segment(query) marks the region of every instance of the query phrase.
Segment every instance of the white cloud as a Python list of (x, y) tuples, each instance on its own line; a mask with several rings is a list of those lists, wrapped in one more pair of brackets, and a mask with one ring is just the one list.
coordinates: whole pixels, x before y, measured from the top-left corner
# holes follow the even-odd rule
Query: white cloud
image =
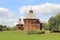
[(15, 26), (19, 23), (17, 22), (16, 22), (12, 25)]
[(3, 18), (0, 18), (0, 22), (3, 22)]
[[(45, 4), (40, 4), (40, 5), (33, 5), (33, 6), (29, 5), (28, 6), (24, 6), (22, 8), (20, 8), (20, 15), (26, 15), (29, 11), (32, 8), (32, 9), (36, 15), (40, 14), (40, 18), (41, 18), (41, 15), (44, 16), (48, 17), (47, 15), (51, 16), (49, 18), (52, 16), (56, 15), (58, 13), (60, 12), (60, 4), (45, 3)], [(43, 20), (43, 17), (41, 20), (45, 21), (45, 20)], [(38, 14), (37, 14), (38, 13)], [(45, 18), (44, 19), (45, 19)], [(48, 20), (48, 19), (47, 20)]]
[(5, 16), (3, 17), (8, 16), (10, 17), (14, 15), (13, 14), (9, 9), (4, 8), (0, 8), (0, 16)]
[(48, 20), (49, 19), (44, 20), (46, 19), (40, 19), (41, 24), (42, 23), (49, 23), (47, 22)]
[(20, 19), (24, 19), (24, 16), (20, 16)]
[(17, 22), (18, 24), (18, 19), (16, 19), (12, 18), (12, 19), (0, 18), (0, 24), (6, 25), (12, 27), (15, 25), (16, 25)]
[(13, 12), (12, 13), (9, 9), (3, 8), (0, 7), (0, 24), (9, 25), (14, 23)]
[(60, 4), (54, 4), (50, 3), (46, 3), (44, 4), (31, 6), (24, 6), (20, 9), (20, 13), (24, 13), (28, 11), (30, 10), (28, 9), (31, 9), (32, 6), (33, 11), (38, 13), (46, 15), (44, 14), (48, 15), (46, 14), (52, 14), (60, 12)]

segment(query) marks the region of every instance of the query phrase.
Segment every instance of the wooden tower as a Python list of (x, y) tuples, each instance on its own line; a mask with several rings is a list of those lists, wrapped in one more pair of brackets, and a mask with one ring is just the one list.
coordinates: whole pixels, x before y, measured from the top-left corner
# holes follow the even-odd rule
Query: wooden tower
[(23, 25), (21, 21), (21, 19), (19, 19), (18, 24), (15, 26), (17, 26), (17, 30), (23, 30)]
[(26, 18), (25, 20), (24, 18), (24, 30), (35, 30), (39, 29), (40, 31), (40, 22), (38, 18), (37, 20), (34, 14), (33, 15), (33, 10), (29, 10), (29, 13), (27, 17)]

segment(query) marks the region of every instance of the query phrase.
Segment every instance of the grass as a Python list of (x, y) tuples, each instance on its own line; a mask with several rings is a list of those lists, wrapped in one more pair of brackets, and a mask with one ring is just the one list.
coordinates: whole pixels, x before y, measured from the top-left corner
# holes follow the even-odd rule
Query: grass
[(2, 31), (4, 32), (0, 32), (0, 40), (60, 40), (60, 33), (52, 33), (40, 34), (32, 34), (28, 35), (25, 31)]

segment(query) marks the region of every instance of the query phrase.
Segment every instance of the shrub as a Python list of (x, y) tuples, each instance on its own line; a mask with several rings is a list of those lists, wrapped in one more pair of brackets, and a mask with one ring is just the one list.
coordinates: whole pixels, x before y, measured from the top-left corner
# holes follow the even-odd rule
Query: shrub
[(30, 34), (36, 34), (36, 31), (34, 30), (28, 30), (27, 33)]
[(38, 30), (28, 30), (27, 33), (30, 34), (44, 34), (45, 32), (46, 31)]
[(2, 31), (2, 28), (0, 28), (0, 31)]
[(44, 34), (46, 32), (43, 30), (37, 30), (37, 32), (36, 30), (37, 34)]

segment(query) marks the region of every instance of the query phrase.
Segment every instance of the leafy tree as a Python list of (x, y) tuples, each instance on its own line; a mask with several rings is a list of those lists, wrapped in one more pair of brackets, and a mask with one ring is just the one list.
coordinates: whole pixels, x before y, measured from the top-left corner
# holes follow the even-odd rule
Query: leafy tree
[(7, 30), (7, 26), (5, 25), (1, 25), (0, 23), (0, 31), (5, 30)]
[(60, 21), (60, 13), (58, 14), (54, 17), (51, 17), (48, 22), (50, 27), (50, 30), (53, 31), (59, 31)]
[(49, 30), (49, 24), (47, 23), (43, 23), (43, 27), (45, 30)]
[(1, 28), (4, 26), (0, 25), (0, 29)]
[(12, 29), (15, 30), (18, 28), (15, 26), (14, 25)]
[(56, 23), (55, 17), (51, 17), (48, 22), (50, 27), (50, 30), (53, 31), (57, 30)]
[(0, 31), (2, 31), (2, 27), (4, 26), (0, 25)]
[(59, 24), (58, 29), (60, 32), (60, 26)]

